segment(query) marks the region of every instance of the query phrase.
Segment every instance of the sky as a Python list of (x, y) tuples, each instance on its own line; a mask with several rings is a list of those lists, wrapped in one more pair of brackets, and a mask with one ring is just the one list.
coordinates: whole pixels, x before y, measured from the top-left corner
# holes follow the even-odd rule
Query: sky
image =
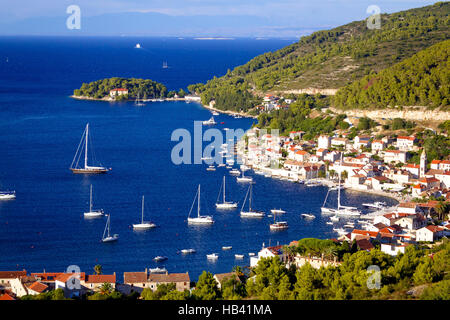
[[(377, 5), (382, 13), (389, 13), (432, 4), (437, 1), (419, 0), (267, 0), (0, 0), (0, 34), (39, 34), (43, 35), (56, 34), (82, 34), (97, 35), (119, 33), (126, 35), (135, 34), (185, 36), (241, 36), (250, 35), (261, 36), (265, 35), (296, 36), (308, 31), (334, 27), (357, 20), (366, 19), (370, 14), (366, 9), (371, 5)], [(65, 21), (69, 15), (65, 11), (70, 4), (79, 6), (81, 13), (81, 30), (70, 33), (65, 26)], [(109, 21), (115, 21), (113, 26)]]

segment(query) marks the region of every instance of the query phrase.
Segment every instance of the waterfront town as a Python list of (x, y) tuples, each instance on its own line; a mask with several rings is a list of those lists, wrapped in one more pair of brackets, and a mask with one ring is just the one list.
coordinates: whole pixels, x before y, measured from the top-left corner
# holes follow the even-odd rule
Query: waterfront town
[[(347, 131), (338, 131), (333, 135), (319, 135), (316, 139), (304, 141), (302, 131), (293, 131), (287, 136), (279, 136), (254, 127), (246, 132), (245, 137), (237, 143), (236, 150), (247, 170), (251, 168), (256, 174), (310, 186), (325, 185), (331, 190), (336, 188), (377, 194), (394, 198), (399, 202), (395, 207), (375, 206), (377, 210), (358, 216), (357, 228), (353, 222), (348, 222), (345, 227), (336, 229), (338, 237), (329, 240), (340, 245), (346, 242), (358, 251), (370, 251), (377, 249), (390, 256), (404, 255), (409, 246), (425, 245), (431, 248), (450, 235), (450, 224), (446, 202), (450, 197), (450, 159), (434, 160), (429, 163), (424, 149), (414, 135), (376, 138), (371, 135), (358, 135), (350, 139)], [(103, 274), (98, 269), (95, 274), (58, 272), (29, 273), (25, 270), (9, 271), (0, 271), (0, 300), (13, 300), (43, 294), (60, 288), (66, 298), (76, 298), (106, 291), (115, 291), (128, 296), (134, 294), (141, 297), (145, 289), (156, 291), (160, 285), (172, 285), (174, 290), (181, 292), (192, 292), (196, 285), (187, 272), (181, 273), (170, 273), (166, 270), (146, 269), (142, 271), (123, 272), (123, 282), (114, 274)], [(313, 268), (339, 267), (342, 263), (337, 257), (324, 254), (306, 254), (289, 250), (298, 246), (299, 241), (293, 241), (287, 245), (263, 246), (257, 254), (249, 256), (249, 270), (256, 268), (262, 259), (278, 257), (287, 267), (292, 266), (299, 268), (308, 264)], [(232, 279), (237, 282), (245, 281), (237, 271), (212, 275), (218, 288), (226, 281)], [(420, 154), (420, 164), (406, 163), (411, 153)], [(266, 107), (270, 104), (272, 97), (268, 95)], [(350, 128), (355, 124), (349, 122)]]

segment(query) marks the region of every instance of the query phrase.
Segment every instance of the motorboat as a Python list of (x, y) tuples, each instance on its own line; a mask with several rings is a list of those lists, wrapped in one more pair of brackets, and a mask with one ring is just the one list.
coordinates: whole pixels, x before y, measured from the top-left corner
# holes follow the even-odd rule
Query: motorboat
[(287, 211), (283, 210), (281, 208), (279, 209), (271, 209), (271, 213), (276, 214), (285, 214), (286, 212)]
[(315, 215), (304, 213), (300, 215), (303, 216), (301, 217), (308, 219), (315, 219)]
[(165, 256), (157, 256), (152, 259), (157, 262), (161, 262), (166, 260), (169, 259)]
[(16, 196), (15, 191), (0, 191), (0, 200), (12, 200), (16, 198)]
[(210, 118), (211, 119), (202, 122), (203, 125), (212, 125), (216, 124), (216, 123), (213, 116)]
[(215, 253), (211, 253), (213, 254), (208, 254), (206, 255), (208, 260), (214, 260), (218, 259), (218, 255)]
[(191, 254), (196, 253), (196, 250), (191, 248), (189, 249), (182, 249), (181, 252), (183, 254)]

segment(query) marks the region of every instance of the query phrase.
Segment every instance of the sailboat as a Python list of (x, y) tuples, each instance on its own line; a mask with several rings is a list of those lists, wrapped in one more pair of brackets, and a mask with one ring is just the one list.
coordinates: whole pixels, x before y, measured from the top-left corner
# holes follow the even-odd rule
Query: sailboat
[(88, 212), (84, 212), (84, 217), (87, 218), (93, 218), (100, 217), (104, 215), (104, 213), (103, 209), (99, 209), (95, 210), (92, 209), (93, 205), (92, 204), (92, 185), (91, 183), (90, 190), (90, 201), (89, 210)]
[[(212, 216), (201, 216), (200, 213), (200, 184), (199, 184), (197, 193), (192, 204), (191, 209), (188, 216), (188, 224), (210, 224), (214, 223)], [(197, 217), (190, 217), (196, 198), (197, 198), (198, 203), (197, 210)]]
[(110, 215), (108, 215), (107, 223), (106, 224), (102, 239), (102, 242), (106, 243), (107, 242), (113, 242), (118, 240), (119, 236), (118, 234), (110, 235)]
[[(221, 209), (233, 209), (237, 207), (237, 203), (233, 202), (227, 202), (225, 199), (225, 175), (223, 178), (223, 182), (221, 188), (222, 189), (223, 187), (223, 199), (222, 203), (219, 203), (217, 198), (216, 207), (216, 208)], [(220, 197), (220, 189), (218, 198)]]
[(212, 125), (216, 124), (216, 120), (215, 122), (213, 115), (210, 119), (202, 122), (203, 125)]
[(151, 222), (145, 222), (144, 219), (144, 196), (142, 196), (142, 202), (141, 219), (141, 223), (137, 224), (133, 224), (133, 229), (138, 230), (144, 230), (153, 228), (157, 227), (155, 226), (157, 225)]
[[(330, 188), (328, 191), (321, 209), (322, 214), (333, 214), (337, 215), (354, 216), (360, 216), (361, 212), (355, 207), (343, 206), (340, 201), (341, 189), (340, 185), (341, 181), (341, 171), (340, 169), (338, 181), (339, 179), (337, 191), (338, 191), (338, 199), (337, 197), (338, 203), (337, 208), (333, 208), (325, 207), (326, 202), (330, 191)], [(340, 163), (342, 166), (342, 154), (341, 152), (341, 158)]]
[[(107, 173), (110, 169), (100, 166), (88, 166), (88, 153), (89, 127), (89, 123), (87, 123), (85, 130), (82, 136), (82, 138), (78, 147), (70, 168), (71, 171), (76, 174), (85, 174), (89, 173), (94, 174)], [(79, 168), (78, 163), (80, 158), (84, 147), (84, 166)], [(83, 147), (83, 139), (85, 140)]]
[(144, 104), (140, 99), (140, 95), (139, 92), (135, 101), (135, 105), (138, 106), (145, 106), (145, 102)]
[(167, 69), (168, 67), (168, 65), (166, 61), (164, 61), (162, 67), (163, 69)]
[[(241, 217), (256, 217), (261, 218), (259, 217), (264, 217), (265, 213), (261, 211), (257, 211), (252, 209), (252, 185), (250, 185), (248, 190), (243, 204), (240, 213)], [(244, 211), (244, 207), (248, 196), (249, 196), (250, 193), (249, 202), (249, 207), (248, 211)]]
[(244, 174), (244, 169), (242, 172), (242, 176), (240, 177), (235, 178), (237, 179), (237, 182), (251, 182), (254, 180), (250, 177), (245, 177)]

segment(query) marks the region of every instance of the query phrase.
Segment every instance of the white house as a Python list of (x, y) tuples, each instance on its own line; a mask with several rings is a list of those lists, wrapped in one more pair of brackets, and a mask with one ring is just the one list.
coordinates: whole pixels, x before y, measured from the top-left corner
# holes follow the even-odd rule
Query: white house
[(413, 146), (416, 139), (414, 136), (399, 136), (398, 135), (396, 144), (398, 149), (407, 151), (413, 149)]
[(404, 255), (407, 244), (386, 244), (382, 243), (381, 246), (381, 251), (385, 253), (390, 255), (395, 256), (400, 253)]
[(398, 162), (405, 163), (407, 159), (407, 152), (399, 150), (385, 150), (384, 153), (384, 159), (383, 157), (384, 162), (389, 164), (389, 163), (393, 162), (397, 163)]
[(110, 90), (110, 96), (113, 98), (117, 96), (123, 95), (127, 95), (128, 94), (128, 90), (124, 88), (118, 88)]
[(318, 148), (321, 149), (328, 149), (330, 147), (331, 143), (331, 138), (329, 136), (325, 135), (320, 135), (318, 139)]
[(443, 236), (444, 230), (444, 228), (439, 226), (430, 225), (425, 227), (424, 227), (416, 231), (416, 241), (425, 241), (432, 242), (438, 239)]
[(284, 255), (281, 248), (284, 246), (278, 245), (280, 246), (264, 247), (263, 243), (263, 248), (259, 251), (257, 256), (254, 256), (250, 257), (250, 267), (255, 267), (258, 263), (261, 258), (267, 258), (279, 256), (283, 261)]

